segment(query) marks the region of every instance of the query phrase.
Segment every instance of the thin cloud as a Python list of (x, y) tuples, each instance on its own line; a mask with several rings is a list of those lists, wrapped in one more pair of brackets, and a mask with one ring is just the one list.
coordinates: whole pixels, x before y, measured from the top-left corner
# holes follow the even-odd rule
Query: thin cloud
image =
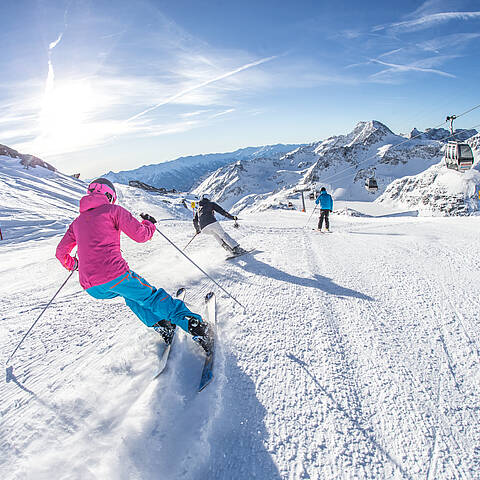
[(453, 34), (444, 36), (431, 39), (417, 44), (419, 48), (426, 51), (430, 51), (438, 53), (443, 49), (448, 48), (452, 48), (461, 46), (476, 39), (480, 38), (480, 33), (457, 33)]
[(380, 58), (393, 55), (402, 51), (403, 50), (405, 49), (401, 48), (396, 48), (398, 49), (391, 50), (384, 53), (378, 56), (377, 58)]
[(232, 113), (237, 109), (231, 108), (215, 114), (210, 116), (211, 119), (226, 115), (230, 113)]
[(474, 12), (444, 12), (426, 15), (416, 19), (393, 23), (374, 27), (371, 31), (378, 31), (388, 29), (399, 31), (412, 31), (425, 29), (436, 25), (454, 20), (472, 20), (480, 18), (480, 11), (476, 11)]
[(390, 74), (403, 73), (416, 72), (429, 73), (438, 75), (450, 78), (456, 78), (456, 76), (452, 74), (439, 70), (418, 65), (419, 61), (417, 64), (413, 64), (405, 65), (389, 63), (375, 59), (371, 59), (370, 62), (378, 64), (389, 68), (387, 68), (370, 76), (370, 79), (376, 79)]
[(199, 116), (209, 111), (210, 110), (198, 110), (196, 111), (188, 112), (180, 114), (179, 116), (182, 118), (187, 118)]
[(126, 122), (129, 122), (138, 118), (160, 107), (173, 102), (178, 99), (194, 91), (237, 74), (245, 70), (265, 63), (278, 58), (279, 55), (268, 57), (249, 63), (224, 74), (218, 76), (212, 79), (200, 83), (200, 84), (187, 88), (163, 101), (127, 119)]

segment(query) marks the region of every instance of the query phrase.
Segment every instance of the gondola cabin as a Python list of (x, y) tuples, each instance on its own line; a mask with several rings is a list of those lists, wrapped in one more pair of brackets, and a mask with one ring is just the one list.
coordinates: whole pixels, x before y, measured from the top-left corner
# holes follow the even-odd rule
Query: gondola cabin
[(471, 168), (474, 162), (473, 153), (471, 147), (466, 143), (459, 142), (453, 141), (449, 141), (445, 147), (444, 159), (447, 167), (448, 168), (456, 170), (462, 172)]
[(375, 193), (378, 189), (378, 185), (376, 179), (373, 177), (366, 179), (365, 184), (365, 189), (370, 192), (373, 193)]

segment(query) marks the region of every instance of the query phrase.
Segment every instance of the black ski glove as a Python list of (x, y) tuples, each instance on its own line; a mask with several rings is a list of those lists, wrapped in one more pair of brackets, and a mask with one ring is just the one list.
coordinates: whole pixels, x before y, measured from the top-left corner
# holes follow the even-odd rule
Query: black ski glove
[(144, 213), (141, 213), (140, 215), (142, 219), (149, 221), (153, 224), (157, 223), (156, 219), (148, 214)]

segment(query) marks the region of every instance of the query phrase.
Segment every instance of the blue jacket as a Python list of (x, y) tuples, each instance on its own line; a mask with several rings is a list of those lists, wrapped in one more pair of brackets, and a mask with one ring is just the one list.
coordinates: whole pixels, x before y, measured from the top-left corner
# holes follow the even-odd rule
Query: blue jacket
[(322, 191), (318, 197), (315, 202), (318, 206), (319, 202), (321, 210), (333, 210), (333, 200), (330, 194), (329, 195), (326, 191)]

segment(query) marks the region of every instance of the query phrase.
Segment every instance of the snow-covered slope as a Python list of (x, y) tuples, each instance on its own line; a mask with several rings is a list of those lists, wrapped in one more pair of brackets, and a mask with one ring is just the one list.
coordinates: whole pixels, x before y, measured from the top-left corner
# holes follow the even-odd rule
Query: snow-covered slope
[(476, 135), (467, 140), (472, 147), (474, 158), (474, 168), (465, 172), (459, 172), (447, 169), (443, 161), (431, 167), (418, 175), (405, 177), (392, 182), (385, 191), (376, 201), (397, 208), (406, 208), (418, 210), (421, 215), (468, 215), (480, 210), (479, 198), (480, 186), (480, 148), (480, 135)]
[[(86, 194), (87, 183), (51, 169), (39, 167), (25, 169), (18, 159), (0, 155), (0, 226), (4, 243), (8, 243), (43, 238), (64, 233), (68, 225), (78, 213), (78, 204), (81, 197)], [(147, 212), (165, 218), (191, 218), (190, 201), (193, 197), (171, 194), (150, 194), (137, 188), (116, 184), (118, 200), (121, 205), (124, 195), (128, 197), (136, 213), (140, 213), (153, 205), (155, 210)]]
[[(198, 194), (209, 193), (211, 197), (235, 211), (260, 211), (287, 205), (289, 199), (297, 197), (296, 190), (318, 188), (322, 185), (332, 192), (336, 200), (372, 200), (378, 197), (393, 180), (409, 175), (418, 174), (439, 161), (442, 155), (442, 143), (439, 138), (447, 139), (449, 135), (447, 131), (442, 129), (432, 130), (422, 134), (416, 130), (411, 133), (420, 137), (409, 139), (395, 134), (379, 121), (359, 122), (353, 131), (346, 135), (335, 136), (322, 141), (300, 147), (277, 160), (259, 159), (254, 162), (239, 161), (219, 169), (202, 182), (193, 192)], [(380, 190), (374, 194), (367, 192), (364, 187), (365, 179), (375, 175)], [(457, 131), (458, 135), (465, 136), (476, 131)]]
[[(199, 395), (196, 391), (203, 359), (196, 345), (180, 331), (166, 372), (153, 381), (163, 347), (159, 335), (143, 326), (121, 300), (96, 301), (80, 289), (75, 273), (14, 357), (12, 374), (0, 386), (0, 479), (5, 480), (160, 479), (164, 480), (289, 479), (474, 479), (480, 470), (479, 367), (480, 351), (478, 259), (480, 218), (424, 218), (388, 216), (381, 205), (369, 203), (369, 212), (377, 217), (332, 216), (332, 235), (320, 234), (304, 227), (308, 213), (274, 211), (245, 216), (238, 231), (224, 226), (246, 247), (258, 247), (255, 254), (225, 263), (223, 250), (208, 237), (198, 236), (187, 251), (197, 263), (249, 308), (243, 312), (158, 235), (145, 244), (135, 244), (125, 237), (121, 246), (130, 266), (154, 284), (173, 292), (180, 286), (187, 286), (187, 298), (198, 307), (207, 291), (215, 288), (218, 298), (218, 344), (214, 382)], [(52, 256), (60, 236), (34, 241), (0, 245), (0, 356), (5, 360), (68, 274)], [(157, 204), (158, 196), (123, 186), (121, 204), (132, 210), (143, 209), (158, 217), (160, 229), (178, 244), (184, 246), (193, 233), (190, 219), (176, 218), (177, 207)]]
[(114, 182), (126, 184), (131, 180), (138, 180), (158, 188), (175, 189), (179, 191), (188, 191), (200, 182), (202, 178), (224, 165), (240, 160), (247, 160), (265, 157), (273, 160), (296, 148), (299, 145), (287, 145), (280, 144), (258, 147), (249, 147), (226, 153), (219, 153), (182, 157), (171, 161), (153, 165), (148, 165), (132, 170), (117, 172), (109, 172), (103, 176)]
[(33, 167), (26, 169), (19, 158), (13, 158), (9, 156), (0, 156), (0, 226), (5, 242), (42, 238), (63, 232), (72, 217), (78, 210), (78, 200), (85, 193), (86, 187), (85, 183), (56, 171), (40, 166)]
[(0, 144), (0, 156), (5, 156), (16, 159), (19, 159), (21, 164), (26, 168), (34, 168), (38, 166), (48, 169), (52, 171), (56, 171), (56, 168), (49, 164), (43, 160), (33, 155), (26, 154), (22, 154), (15, 150), (7, 146)]
[(418, 210), (420, 215), (468, 215), (479, 210), (479, 201), (478, 194), (480, 183), (480, 171), (472, 169), (462, 173), (447, 169), (443, 163), (435, 165), (418, 175), (405, 177), (391, 183), (380, 198), (375, 201), (379, 203), (384, 203), (397, 208), (407, 208), (413, 210)]

